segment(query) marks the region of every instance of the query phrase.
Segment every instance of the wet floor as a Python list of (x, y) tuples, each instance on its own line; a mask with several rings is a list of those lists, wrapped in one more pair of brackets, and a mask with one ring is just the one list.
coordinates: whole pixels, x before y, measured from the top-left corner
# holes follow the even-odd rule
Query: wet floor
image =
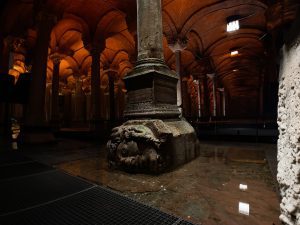
[[(97, 152), (90, 157), (78, 158), (60, 163), (56, 163), (56, 166), (74, 175), (80, 176), (95, 183), (101, 184), (135, 199), (149, 205), (157, 207), (167, 212), (175, 214), (196, 223), (211, 225), (219, 224), (226, 225), (275, 225), (279, 224), (279, 202), (274, 181), (265, 158), (265, 151), (276, 151), (276, 145), (258, 144), (224, 143), (201, 143), (201, 154), (198, 158), (187, 164), (171, 172), (156, 176), (139, 174), (130, 174), (114, 170), (108, 169), (105, 152), (105, 145), (98, 147)], [(239, 214), (239, 204), (240, 202), (249, 204), (249, 215)], [(239, 189), (240, 184), (247, 185), (247, 190), (243, 191)], [(91, 146), (86, 149), (81, 148), (80, 153), (84, 155), (84, 151), (90, 151)]]

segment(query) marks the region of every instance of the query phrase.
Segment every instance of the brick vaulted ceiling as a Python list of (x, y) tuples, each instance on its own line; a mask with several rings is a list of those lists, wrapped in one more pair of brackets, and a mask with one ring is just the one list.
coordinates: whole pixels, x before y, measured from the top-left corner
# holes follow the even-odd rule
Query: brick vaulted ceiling
[[(182, 59), (183, 75), (187, 77), (200, 78), (209, 73), (215, 73), (217, 77), (217, 83), (219, 87), (224, 87), (231, 97), (243, 99), (257, 99), (262, 81), (262, 74), (266, 72), (266, 59), (269, 53), (265, 41), (273, 28), (293, 18), (293, 14), (298, 5), (297, 0), (285, 0), (281, 1), (269, 0), (163, 0), (163, 17), (165, 56), (166, 62), (171, 69), (175, 69), (175, 56), (168, 46), (179, 42), (182, 46)], [(124, 85), (121, 80), (133, 66), (136, 58), (136, 0), (10, 0), (4, 5), (1, 16), (1, 35), (3, 39), (8, 36), (21, 37), (27, 40), (27, 48), (33, 48), (36, 37), (35, 26), (35, 21), (39, 10), (45, 10), (57, 16), (58, 20), (52, 31), (49, 46), (49, 55), (59, 52), (63, 57), (60, 69), (61, 82), (67, 85), (69, 80), (71, 84), (74, 76), (85, 76), (88, 84), (90, 73), (91, 61), (90, 49), (97, 45), (102, 46), (101, 59), (101, 70), (113, 69), (118, 72), (120, 86)], [(234, 15), (239, 15), (240, 29), (230, 33), (226, 31), (227, 18)], [(48, 65), (48, 78), (51, 78), (53, 65), (50, 59)], [(101, 72), (101, 81), (104, 87), (107, 83), (107, 76)], [(239, 54), (233, 57), (229, 54), (233, 50), (238, 50)]]

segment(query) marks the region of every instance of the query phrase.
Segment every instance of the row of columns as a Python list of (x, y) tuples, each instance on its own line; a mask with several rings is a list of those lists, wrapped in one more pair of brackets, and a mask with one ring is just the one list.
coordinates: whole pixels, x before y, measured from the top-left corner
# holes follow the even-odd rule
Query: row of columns
[[(226, 117), (226, 108), (227, 102), (226, 97), (226, 93), (224, 88), (217, 88), (216, 83), (216, 78), (215, 74), (208, 74), (205, 76), (203, 76), (197, 80), (194, 81), (197, 87), (197, 106), (193, 105), (192, 106), (191, 97), (189, 94), (187, 80), (183, 79), (184, 73), (182, 69), (181, 62), (181, 50), (176, 49), (174, 52), (176, 59), (176, 72), (179, 79), (177, 87), (177, 104), (181, 111), (183, 116), (188, 117), (194, 117), (195, 115), (192, 116), (193, 107), (197, 107), (197, 118), (222, 117)], [(212, 89), (211, 91), (212, 95), (212, 99), (210, 99), (210, 91), (208, 87), (209, 82), (211, 82)]]
[[(101, 92), (100, 87), (100, 52), (99, 48), (91, 50), (92, 56), (92, 63), (91, 67), (92, 71), (91, 76), (91, 107), (89, 111), (92, 113), (90, 118), (91, 124), (90, 124), (93, 129), (98, 130), (101, 126), (101, 120), (103, 120), (101, 117), (101, 105), (103, 105), (100, 101)], [(59, 69), (62, 58), (59, 54), (53, 54), (50, 58), (52, 59), (53, 63), (52, 91), (51, 98), (51, 125), (55, 126), (59, 125)], [(108, 70), (104, 72), (107, 73), (109, 78), (109, 86), (110, 117), (111, 122), (116, 120), (115, 97), (115, 71)], [(76, 99), (81, 98), (82, 93), (82, 85), (78, 75), (76, 76), (75, 91), (75, 103), (76, 103)], [(75, 106), (75, 112), (77, 112), (76, 107), (77, 103)]]
[[(56, 22), (56, 17), (45, 12), (40, 12), (38, 19), (38, 32), (33, 61), (32, 78), (30, 86), (29, 100), (26, 108), (25, 119), (25, 125), (21, 131), (21, 142), (35, 142), (37, 141), (42, 142), (53, 141), (54, 139), (46, 123), (45, 112), (46, 72), (48, 57), (48, 46), (52, 29)], [(100, 127), (101, 116), (100, 89), (100, 54), (104, 47), (94, 44), (91, 48), (90, 53), (92, 57), (91, 74), (91, 125), (94, 130), (98, 130)], [(60, 64), (63, 56), (56, 52), (49, 57), (53, 63), (53, 72), (51, 92), (52, 92), (51, 99), (51, 124), (56, 130), (59, 126), (60, 121), (59, 104), (59, 76)], [(115, 118), (114, 89), (114, 82), (110, 77), (109, 88), (111, 104), (110, 109), (110, 117), (113, 121)], [(36, 133), (40, 133), (44, 131), (43, 138), (37, 136)]]
[[(32, 78), (30, 86), (29, 100), (25, 118), (25, 127), (24, 131), (29, 131), (31, 134), (32, 129), (36, 130), (36, 128), (43, 129), (46, 127), (45, 120), (45, 100), (46, 76), (48, 53), (48, 45), (52, 29), (56, 22), (56, 17), (45, 12), (39, 13), (38, 26), (38, 36), (35, 48), (35, 52), (33, 60)], [(101, 48), (94, 46), (91, 51), (92, 59), (92, 85), (91, 89), (92, 109), (92, 118), (96, 125), (100, 119), (101, 105), (99, 100), (100, 94), (100, 54)], [(58, 94), (59, 90), (59, 70), (61, 59), (60, 57), (53, 56), (53, 72), (52, 85), (51, 120), (54, 124), (58, 124), (59, 114), (58, 106), (59, 102)], [(189, 99), (184, 96), (188, 93), (183, 89), (187, 89), (186, 82), (182, 81), (181, 69), (180, 65), (181, 59), (181, 52), (176, 50), (177, 75), (180, 79), (177, 86), (178, 93), (177, 98), (177, 104), (183, 106), (183, 115), (186, 107), (182, 105), (187, 103), (181, 99)], [(138, 57), (141, 63), (146, 58), (151, 56), (152, 58), (163, 59), (162, 51), (155, 51), (153, 52), (149, 46), (144, 46), (143, 43), (144, 39), (139, 36), (139, 55)], [(114, 82), (112, 76), (109, 76), (110, 89), (109, 87), (111, 106), (111, 118), (113, 118), (115, 114), (114, 105)], [(215, 85), (213, 85), (214, 91), (214, 99), (213, 116), (216, 116), (216, 106)], [(162, 43), (159, 41), (154, 40), (150, 43), (160, 44), (161, 46), (156, 46), (157, 49), (162, 50)], [(146, 36), (151, 30), (147, 28), (141, 33)], [(142, 19), (147, 17), (138, 18), (138, 22), (142, 24)], [(45, 134), (45, 138), (50, 141), (52, 138), (50, 134), (47, 138)], [(139, 7), (142, 9), (145, 5), (139, 3)], [(155, 37), (160, 40), (163, 37)], [(151, 9), (148, 9), (144, 12), (151, 11)], [(139, 29), (144, 29), (142, 25)], [(156, 24), (161, 24), (160, 22)], [(152, 29), (157, 29), (156, 27)]]

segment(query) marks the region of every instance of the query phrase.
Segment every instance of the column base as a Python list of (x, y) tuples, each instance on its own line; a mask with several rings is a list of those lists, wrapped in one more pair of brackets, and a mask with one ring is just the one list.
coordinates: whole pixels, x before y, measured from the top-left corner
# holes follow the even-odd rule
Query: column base
[(111, 140), (107, 143), (109, 166), (130, 172), (145, 173), (160, 173), (168, 171), (186, 163), (196, 158), (199, 154), (199, 143), (194, 128), (189, 123), (184, 120), (168, 120), (150, 119), (148, 120), (131, 120), (126, 122), (122, 125), (113, 129)]
[(18, 144), (21, 145), (28, 145), (47, 144), (54, 143), (57, 141), (56, 140), (52, 132), (52, 128), (50, 127), (22, 127), (18, 138)]

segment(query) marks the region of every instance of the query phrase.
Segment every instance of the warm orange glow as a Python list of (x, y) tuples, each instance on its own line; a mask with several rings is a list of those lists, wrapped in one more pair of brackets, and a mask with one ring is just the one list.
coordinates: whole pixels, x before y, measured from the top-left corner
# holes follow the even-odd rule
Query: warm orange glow
[(230, 55), (233, 57), (234, 56), (238, 55), (239, 53), (236, 49), (235, 51), (231, 51)]

